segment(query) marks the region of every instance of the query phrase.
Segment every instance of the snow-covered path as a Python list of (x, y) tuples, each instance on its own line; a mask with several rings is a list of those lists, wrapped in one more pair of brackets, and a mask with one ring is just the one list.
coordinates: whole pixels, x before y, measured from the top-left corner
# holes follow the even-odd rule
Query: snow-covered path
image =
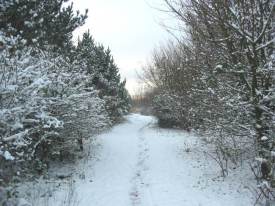
[(80, 206), (86, 206), (90, 205), (99, 206), (134, 206), (138, 205), (147, 206), (197, 206), (231, 205), (246, 206), (251, 204), (251, 200), (242, 193), (233, 190), (238, 189), (238, 185), (227, 185), (224, 187), (215, 187), (215, 183), (209, 183), (207, 182), (211, 172), (215, 173), (217, 170), (211, 171), (210, 165), (203, 165), (199, 162), (194, 162), (188, 153), (183, 151), (186, 146), (195, 142), (192, 136), (182, 132), (173, 130), (166, 130), (155, 128), (155, 122), (154, 118), (134, 114), (128, 116), (128, 121), (115, 127), (109, 132), (98, 137), (102, 143), (101, 155), (96, 163), (91, 165), (90, 169), (85, 169), (85, 180), (81, 181), (77, 181), (76, 189)]
[(222, 206), (246, 206), (253, 205), (253, 201), (249, 192), (240, 181), (243, 177), (228, 177), (226, 182), (217, 180), (218, 172), (217, 166), (205, 156), (199, 152), (200, 146), (196, 137), (181, 131), (160, 129), (156, 127), (154, 118), (136, 114), (132, 114), (127, 117), (127, 121), (115, 127), (110, 131), (98, 137), (102, 145), (96, 162), (92, 157), (83, 167), (84, 173), (81, 178), (76, 178), (74, 187), (76, 192), (79, 206)]

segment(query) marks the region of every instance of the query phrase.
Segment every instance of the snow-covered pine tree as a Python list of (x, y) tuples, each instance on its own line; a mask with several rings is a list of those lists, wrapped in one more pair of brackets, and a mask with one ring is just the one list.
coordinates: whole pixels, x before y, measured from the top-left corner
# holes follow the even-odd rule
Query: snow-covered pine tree
[(72, 40), (72, 32), (78, 27), (84, 24), (85, 20), (87, 17), (87, 13), (81, 14), (77, 11), (76, 15), (73, 10), (73, 3), (68, 6), (64, 6), (64, 3), (68, 2), (68, 0), (19, 0), (2, 0), (0, 6), (0, 30), (11, 36), (15, 36), (19, 35), (26, 41), (27, 45), (30, 45), (42, 47), (50, 45), (54, 45), (56, 50), (58, 49), (62, 49), (62, 53), (71, 49), (72, 45), (71, 38)]
[(96, 44), (89, 30), (84, 33), (83, 34), (82, 38), (78, 40), (78, 43), (76, 48), (76, 52), (75, 59), (80, 60), (84, 60), (82, 61), (85, 66), (86, 69), (89, 74), (93, 74), (95, 72), (96, 68), (100, 66), (100, 62), (98, 61), (99, 57)]
[(118, 94), (120, 101), (120, 107), (122, 111), (123, 114), (127, 114), (130, 110), (132, 105), (132, 100), (130, 95), (127, 89), (126, 88), (126, 79), (120, 83), (119, 86), (118, 90)]
[(88, 31), (83, 34), (82, 39), (78, 43), (77, 50), (77, 56), (76, 58), (82, 61), (86, 68), (88, 73), (92, 76), (92, 80), (91, 84), (95, 85), (95, 88), (99, 90), (99, 96), (106, 101), (106, 108), (110, 116), (114, 121), (121, 117), (121, 116), (129, 111), (130, 106), (130, 97), (125, 88), (125, 82), (121, 82), (121, 78), (119, 73), (119, 69), (115, 63), (112, 55), (110, 49), (105, 50), (104, 45), (99, 45), (95, 43), (89, 31)]
[[(129, 96), (125, 87), (125, 82), (121, 82), (119, 73), (110, 51), (101, 46), (96, 44), (88, 32), (83, 35), (83, 39), (79, 41), (77, 47), (73, 46), (71, 39), (73, 30), (84, 23), (87, 15), (74, 14), (73, 5), (65, 6), (66, 0), (34, 0), (9, 0), (0, 2), (0, 128), (0, 185), (8, 183), (13, 177), (31, 169), (42, 173), (50, 159), (58, 157), (68, 157), (68, 153), (74, 154), (77, 148), (83, 149), (82, 140), (89, 138), (110, 125), (112, 120), (116, 120), (129, 110)], [(5, 172), (1, 169), (5, 167)]]
[[(71, 63), (63, 56), (50, 52), (42, 51), (38, 49), (27, 47), (22, 50), (18, 50), (10, 56), (8, 46), (0, 54), (0, 150), (0, 182), (8, 183), (14, 175), (17, 175), (15, 168), (19, 171), (23, 171), (28, 168), (41, 172), (46, 168), (49, 160), (54, 157), (61, 157), (75, 152), (78, 147), (77, 142), (85, 138), (89, 138), (110, 125), (110, 120), (104, 106), (106, 102), (98, 97), (98, 93), (90, 84), (92, 76), (88, 74), (81, 64), (77, 62)], [(12, 42), (16, 43), (0, 33), (0, 38), (6, 46)], [(1, 167), (6, 167), (5, 173), (2, 173)]]

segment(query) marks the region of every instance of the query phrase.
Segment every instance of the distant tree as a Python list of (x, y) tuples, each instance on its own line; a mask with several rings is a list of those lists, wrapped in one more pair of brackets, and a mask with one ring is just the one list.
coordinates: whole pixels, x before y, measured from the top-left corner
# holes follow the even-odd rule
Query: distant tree
[(77, 59), (82, 61), (87, 71), (92, 77), (92, 81), (91, 83), (95, 88), (99, 90), (99, 96), (106, 101), (106, 108), (110, 115), (115, 120), (121, 117), (124, 113), (129, 111), (130, 105), (130, 97), (125, 87), (126, 81), (121, 82), (121, 78), (119, 73), (119, 69), (115, 63), (109, 47), (106, 51), (102, 45), (96, 44), (89, 31), (88, 31), (83, 34), (82, 39), (78, 43), (76, 50), (77, 55), (76, 56)]

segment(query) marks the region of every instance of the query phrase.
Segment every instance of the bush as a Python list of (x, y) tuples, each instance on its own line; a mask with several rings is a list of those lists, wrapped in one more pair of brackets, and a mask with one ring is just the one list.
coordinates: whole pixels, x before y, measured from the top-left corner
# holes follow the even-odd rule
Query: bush
[(160, 94), (155, 97), (154, 102), (154, 113), (156, 117), (157, 117), (159, 121), (159, 125), (162, 127), (181, 127), (185, 129), (189, 129), (190, 124), (188, 119), (186, 117), (187, 112), (181, 102), (182, 102), (181, 97), (175, 95), (164, 93), (165, 94)]
[[(82, 138), (87, 138), (101, 130), (110, 124), (108, 115), (104, 107), (105, 102), (98, 97), (98, 93), (94, 88), (90, 86), (90, 78), (82, 68), (78, 62), (71, 63), (65, 58), (59, 55), (49, 52), (42, 51), (31, 48), (27, 48), (12, 55), (6, 50), (0, 54), (1, 63), (0, 78), (0, 134), (1, 138), (0, 145), (0, 161), (5, 163), (5, 171), (8, 169), (15, 172), (14, 167), (20, 166), (22, 172), (25, 168), (21, 165), (30, 165), (33, 169), (33, 164), (38, 172), (42, 172), (47, 166), (49, 160), (57, 156), (61, 156), (65, 151), (75, 152), (74, 148), (81, 147), (82, 142)], [(5, 182), (10, 181), (10, 178), (4, 177), (3, 171), (0, 170), (0, 179)], [(11, 176), (19, 174), (21, 170), (17, 170), (17, 174), (7, 173)]]

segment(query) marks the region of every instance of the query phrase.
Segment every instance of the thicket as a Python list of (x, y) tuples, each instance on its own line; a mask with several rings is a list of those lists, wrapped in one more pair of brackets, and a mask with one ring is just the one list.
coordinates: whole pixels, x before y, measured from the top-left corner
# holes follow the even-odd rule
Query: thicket
[(157, 91), (153, 103), (155, 114), (158, 118), (161, 125), (168, 126), (176, 126), (187, 130), (194, 129), (209, 134), (216, 146), (215, 152), (224, 176), (228, 172), (227, 163), (231, 162), (238, 165), (242, 160), (252, 158), (258, 161), (257, 165), (252, 164), (251, 167), (259, 182), (260, 191), (258, 195), (259, 199), (264, 198), (274, 198), (272, 191), (275, 186), (274, 166), (275, 140), (274, 126), (275, 115), (274, 82), (275, 78), (274, 74), (275, 52), (274, 47), (275, 29), (275, 16), (274, 1), (270, 0), (247, 1), (237, 0), (230, 1), (210, 0), (164, 0), (167, 10), (177, 19), (183, 35), (173, 42), (169, 42), (164, 46), (156, 49), (149, 64), (144, 69), (143, 79), (151, 87)]
[(75, 46), (72, 40), (72, 33), (75, 29), (84, 24), (88, 13), (81, 14), (73, 11), (73, 5), (68, 5), (66, 0), (5, 0), (0, 2), (0, 186), (7, 186), (10, 182), (21, 180), (28, 174), (41, 174), (46, 171), (51, 160), (62, 160), (70, 156), (74, 156), (79, 150), (83, 150), (83, 140), (91, 137), (120, 120), (130, 109), (130, 97), (125, 87), (125, 81), (121, 81), (119, 70), (114, 61), (110, 50), (95, 42), (89, 32), (84, 33)]

